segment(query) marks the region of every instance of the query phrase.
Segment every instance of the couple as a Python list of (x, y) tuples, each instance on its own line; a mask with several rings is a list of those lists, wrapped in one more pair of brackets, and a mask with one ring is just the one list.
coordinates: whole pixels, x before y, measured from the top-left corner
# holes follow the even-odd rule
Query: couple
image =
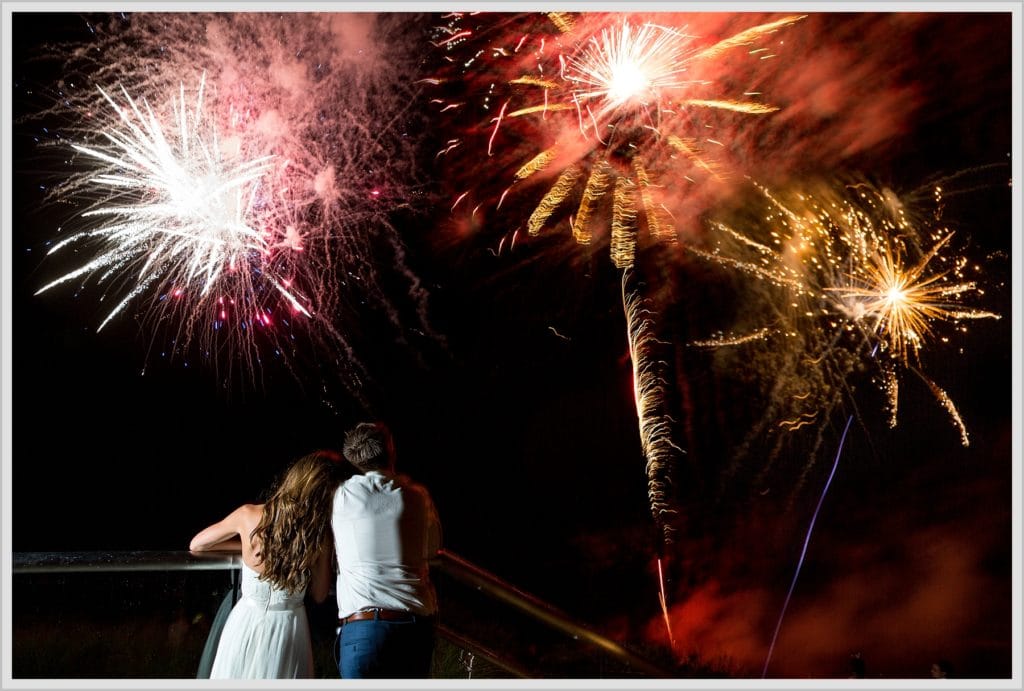
[(440, 525), (428, 490), (394, 471), (395, 451), (389, 430), (381, 423), (360, 423), (344, 437), (343, 457), (360, 472), (341, 482), (346, 467), (339, 455), (322, 450), (301, 458), (290, 467), (268, 501), (261, 505), (243, 505), (219, 522), (196, 534), (189, 547), (193, 551), (242, 549), (242, 594), (223, 627), (210, 678), (312, 678), (314, 674), (310, 630), (303, 602), (307, 593), (318, 603), (328, 597), (333, 565), (337, 567), (336, 587), (340, 630), (338, 641), (338, 667), (342, 678), (429, 678), (433, 641), (433, 616), (437, 608), (436, 595), (430, 581), (427, 561), (440, 547)]

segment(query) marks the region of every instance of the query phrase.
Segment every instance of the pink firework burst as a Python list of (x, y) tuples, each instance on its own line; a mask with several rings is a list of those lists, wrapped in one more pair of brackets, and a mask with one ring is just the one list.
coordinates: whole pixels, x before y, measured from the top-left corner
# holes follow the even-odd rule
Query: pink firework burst
[(96, 27), (96, 42), (73, 51), (58, 111), (77, 116), (69, 138), (75, 151), (74, 166), (51, 196), (84, 207), (51, 250), (55, 262), (75, 249), (79, 263), (41, 287), (40, 293), (68, 283), (97, 285), (113, 306), (102, 315), (100, 327), (126, 313), (134, 314), (157, 334), (170, 327), (176, 352), (186, 353), (193, 344), (212, 360), (255, 374), (268, 354), (291, 366), (300, 359), (300, 339), (314, 346), (308, 355), (331, 361), (355, 385), (364, 371), (351, 341), (360, 305), (373, 306), (403, 338), (407, 327), (393, 299), (378, 285), (376, 263), (387, 262), (405, 280), (417, 330), (427, 332), (425, 293), (403, 260), (403, 243), (391, 221), (394, 208), (412, 203), (418, 179), (412, 110), (414, 87), (406, 77), (413, 57), (396, 38), (408, 28), (399, 16), (350, 14), (237, 14), (139, 13)]

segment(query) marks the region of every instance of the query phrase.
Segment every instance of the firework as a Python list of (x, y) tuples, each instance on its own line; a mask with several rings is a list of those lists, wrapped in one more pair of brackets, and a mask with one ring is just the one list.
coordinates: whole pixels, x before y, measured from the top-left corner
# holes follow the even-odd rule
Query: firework
[[(533, 237), (567, 220), (576, 241), (588, 245), (606, 229), (613, 262), (620, 268), (633, 266), (642, 230), (652, 242), (671, 242), (677, 240), (676, 222), (683, 206), (690, 215), (704, 203), (709, 190), (729, 177), (735, 164), (725, 142), (728, 118), (758, 116), (778, 110), (753, 92), (737, 90), (714, 78), (723, 60), (740, 52), (751, 63), (768, 57), (772, 36), (803, 17), (789, 16), (752, 27), (711, 43), (688, 31), (685, 17), (674, 15), (641, 16), (598, 14), (552, 14), (506, 20), (452, 15), (450, 24), (438, 30), (438, 42), (460, 73), (458, 80), (470, 91), (466, 100), (438, 98), (438, 108), (450, 119), (452, 110), (473, 110), (478, 102), (484, 114), (467, 135), (449, 141), (443, 153), (447, 157), (482, 154), (474, 148), (485, 133), (488, 162), (509, 169), (508, 186), (496, 195), (493, 211), (498, 211), (523, 188), (534, 183), (546, 188), (526, 220), (527, 233)], [(468, 200), (487, 197), (480, 184), (458, 194), (474, 216), (490, 209)], [(687, 184), (669, 192), (661, 181), (668, 171)]]
[(936, 240), (931, 248), (912, 266), (907, 265), (901, 250), (887, 245), (873, 249), (865, 264), (857, 266), (857, 270), (846, 275), (847, 284), (825, 289), (836, 295), (839, 306), (855, 320), (869, 320), (885, 342), (893, 358), (907, 364), (909, 354), (916, 359), (929, 336), (933, 334), (933, 323), (999, 317), (991, 312), (961, 308), (954, 302), (961, 294), (978, 291), (975, 282), (944, 282), (951, 270), (935, 272), (932, 261), (953, 236), (951, 232)]
[[(747, 303), (758, 312), (748, 327), (699, 342), (704, 347), (755, 347), (755, 368), (764, 372), (772, 382), (767, 413), (752, 434), (760, 434), (770, 423), (787, 432), (814, 424), (820, 431), (813, 450), (819, 449), (824, 424), (849, 391), (847, 380), (858, 371), (872, 368), (885, 399), (891, 427), (896, 425), (900, 372), (911, 372), (924, 381), (957, 428), (964, 446), (969, 442), (966, 428), (950, 397), (922, 371), (921, 353), (930, 343), (947, 341), (942, 326), (965, 332), (965, 320), (998, 318), (997, 314), (963, 304), (969, 296), (983, 294), (976, 281), (966, 279), (968, 259), (953, 252), (953, 233), (935, 220), (915, 217), (914, 209), (889, 190), (860, 181), (847, 184), (810, 186), (780, 195), (759, 186), (761, 204), (740, 214), (735, 222), (714, 221), (708, 248), (689, 247), (694, 254), (752, 277), (761, 288)], [(941, 188), (934, 191), (937, 206), (941, 206)]]
[(106, 26), (92, 26), (96, 40), (71, 52), (59, 104), (47, 114), (74, 119), (57, 145), (74, 147), (73, 166), (50, 192), (51, 201), (76, 204), (82, 210), (49, 250), (54, 262), (74, 256), (86, 259), (42, 286), (40, 292), (93, 283), (114, 306), (105, 310), (99, 328), (128, 313), (151, 327), (154, 339), (170, 336), (170, 352), (187, 356), (195, 345), (204, 358), (255, 374), (267, 356), (291, 366), (301, 357), (300, 342), (310, 343), (314, 356), (336, 366), (357, 387), (363, 370), (351, 341), (357, 305), (376, 305), (404, 341), (407, 330), (397, 304), (377, 285), (377, 262), (392, 265), (407, 285), (416, 328), (427, 333), (424, 292), (403, 261), (403, 245), (389, 218), (393, 208), (411, 204), (417, 179), (415, 138), (409, 133), (412, 86), (400, 76), (410, 58), (394, 39), (402, 22), (385, 15), (143, 13), (112, 18)]
[(662, 612), (663, 619), (665, 624), (671, 650), (675, 648), (675, 639), (672, 630), (664, 584), (661, 559), (659, 557), (657, 561), (659, 584), (659, 602)]
[[(274, 157), (234, 160), (220, 149), (216, 130), (209, 127), (203, 107), (203, 86), (201, 82), (192, 107), (188, 106), (184, 84), (178, 99), (171, 99), (166, 112), (174, 114), (173, 131), (165, 131), (161, 119), (145, 101), (140, 107), (123, 88), (120, 95), (128, 107), (123, 109), (105, 90), (99, 88), (120, 126), (101, 131), (107, 143), (94, 147), (72, 145), (98, 171), (86, 180), (104, 200), (81, 215), (83, 221), (95, 219), (97, 227), (75, 233), (50, 248), (50, 255), (69, 245), (92, 244), (98, 247), (92, 260), (40, 288), (37, 294), (82, 276), (99, 275), (98, 282), (121, 277), (135, 281), (99, 325), (100, 330), (134, 298), (152, 288), (161, 296), (187, 300), (196, 312), (209, 300), (215, 329), (229, 321), (228, 312), (254, 315), (255, 323), (267, 323), (274, 310), (259, 303), (267, 292), (289, 304), (294, 314), (312, 317), (308, 297), (289, 290), (303, 246), (294, 228), (280, 228), (259, 218), (260, 181), (269, 175)], [(236, 297), (255, 304), (238, 304)]]
[(671, 439), (672, 420), (665, 411), (665, 381), (661, 369), (663, 365), (652, 352), (659, 342), (655, 336), (653, 316), (639, 290), (631, 287), (633, 271), (627, 268), (622, 277), (622, 297), (627, 323), (627, 337), (632, 365), (635, 402), (638, 417), (642, 451), (646, 460), (649, 502), (653, 515), (661, 528), (666, 542), (671, 541), (672, 528), (666, 519), (674, 511), (670, 506), (665, 476), (677, 454), (685, 453)]
[[(724, 57), (745, 46), (750, 63), (762, 59), (773, 34), (803, 18), (790, 16), (747, 28), (719, 41), (707, 41), (689, 31), (681, 15), (548, 14), (543, 15), (453, 15), (437, 32), (437, 41), (456, 76), (432, 80), (450, 92), (434, 102), (447, 123), (463, 113), (470, 121), (464, 134), (449, 140), (438, 156), (454, 162), (474, 156), (471, 168), (477, 172), (481, 163), (505, 171), (504, 188), (493, 193), (477, 174), (469, 190), (459, 190), (451, 210), (457, 215), (468, 209), (472, 224), (489, 213), (501, 213), (523, 225), (531, 238), (567, 221), (576, 244), (587, 246), (607, 242), (613, 264), (622, 271), (622, 295), (651, 511), (667, 542), (671, 540), (667, 475), (682, 450), (671, 441), (672, 418), (665, 414), (663, 364), (650, 353), (655, 343), (653, 316), (639, 288), (629, 286), (638, 250), (644, 242), (675, 243), (682, 203), (688, 215), (702, 212), (709, 190), (729, 176), (731, 163), (721, 138), (726, 130), (715, 126), (731, 118), (760, 116), (778, 109), (761, 101), (758, 93), (733, 89), (714, 78)], [(688, 183), (687, 188), (668, 191), (660, 181), (669, 170)], [(505, 245), (505, 236), (498, 244), (498, 254)], [(522, 228), (514, 229), (512, 245)]]
[[(751, 277), (761, 289), (749, 303), (762, 316), (771, 315), (771, 323), (701, 341), (693, 345), (744, 351), (743, 358), (754, 359), (757, 376), (771, 382), (768, 410), (740, 448), (740, 457), (770, 423), (787, 434), (779, 435), (762, 476), (776, 458), (784, 438), (807, 426), (817, 429), (817, 436), (796, 488), (801, 487), (815, 461), (835, 409), (853, 393), (848, 381), (858, 371), (874, 368), (889, 410), (889, 426), (896, 426), (900, 370), (910, 370), (923, 380), (953, 421), (965, 447), (969, 442), (966, 428), (950, 397), (921, 371), (921, 353), (931, 340), (939, 340), (942, 325), (960, 325), (963, 320), (998, 318), (997, 314), (961, 305), (962, 298), (981, 293), (976, 282), (965, 279), (966, 257), (951, 254), (953, 233), (938, 224), (939, 212), (930, 221), (915, 217), (913, 207), (888, 190), (859, 181), (848, 184), (812, 185), (778, 195), (758, 185), (761, 203), (745, 210), (731, 223), (713, 221), (713, 239), (708, 249), (689, 248), (694, 254)], [(783, 621), (798, 580), (817, 519), (835, 475), (854, 416), (851, 412), (846, 419), (832, 466), (808, 526), (801, 551), (769, 645), (761, 674), (766, 677)], [(935, 208), (941, 209), (941, 189), (935, 186)]]
[(762, 678), (766, 677), (768, 668), (772, 657), (784, 617), (790, 603), (803, 564), (816, 522), (823, 504), (835, 475), (850, 426), (853, 420), (853, 416), (849, 416), (844, 427), (832, 467), (810, 521), (809, 525), (791, 582), (776, 624), (762, 670)]

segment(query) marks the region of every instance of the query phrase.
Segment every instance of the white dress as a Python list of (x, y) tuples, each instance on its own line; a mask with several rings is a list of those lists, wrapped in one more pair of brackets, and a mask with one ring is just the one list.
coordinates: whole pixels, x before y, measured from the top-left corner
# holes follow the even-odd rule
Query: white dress
[(303, 602), (305, 590), (290, 593), (259, 579), (259, 574), (243, 563), (242, 567), (241, 596), (233, 608), (224, 626), (210, 674), (210, 678), (229, 679), (268, 679), (313, 678), (313, 658), (309, 625)]

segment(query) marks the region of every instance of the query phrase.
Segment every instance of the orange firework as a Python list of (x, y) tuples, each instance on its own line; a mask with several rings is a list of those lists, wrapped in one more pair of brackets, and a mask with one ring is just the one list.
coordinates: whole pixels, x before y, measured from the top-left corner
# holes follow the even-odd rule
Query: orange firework
[[(760, 100), (757, 92), (735, 88), (731, 81), (714, 77), (721, 61), (739, 52), (745, 69), (771, 56), (772, 35), (803, 18), (792, 15), (747, 28), (719, 41), (707, 41), (688, 28), (688, 22), (702, 20), (700, 15), (551, 14), (509, 18), (505, 15), (451, 15), (437, 38), (459, 77), (435, 82), (460, 83), (465, 93), (436, 100), (444, 113), (482, 109), (462, 135), (447, 142), (443, 156), (475, 155), (474, 174), (480, 164), (506, 170), (502, 192), (494, 194), (493, 211), (501, 209), (511, 195), (536, 182), (544, 192), (532, 197), (530, 213), (515, 217), (531, 237), (567, 222), (577, 243), (588, 245), (603, 229), (616, 267), (633, 266), (642, 229), (653, 242), (675, 242), (679, 210), (691, 213), (712, 188), (729, 177), (734, 162), (728, 144), (728, 118), (760, 116), (778, 109)], [(471, 208), (473, 217), (491, 206), (469, 200), (490, 197), (480, 175), (475, 175), (471, 190), (460, 190), (453, 208)], [(664, 174), (684, 183), (670, 190), (664, 186)]]
[(903, 252), (886, 245), (877, 248), (858, 272), (848, 274), (849, 285), (826, 288), (846, 302), (855, 306), (852, 311), (860, 317), (873, 319), (892, 356), (908, 365), (908, 354), (912, 353), (916, 360), (927, 338), (933, 334), (935, 322), (999, 317), (991, 312), (963, 308), (953, 303), (960, 294), (978, 290), (975, 281), (961, 282), (947, 280), (954, 269), (935, 270), (932, 263), (953, 236), (951, 232), (941, 237), (924, 256), (909, 267)]
[[(499, 212), (515, 224), (510, 249), (524, 226), (527, 237), (538, 237), (554, 227), (568, 225), (577, 245), (607, 244), (614, 265), (622, 271), (622, 293), (642, 449), (645, 456), (650, 508), (667, 542), (672, 540), (669, 469), (684, 451), (672, 442), (672, 420), (665, 408), (663, 368), (651, 350), (657, 342), (653, 313), (631, 271), (642, 243), (675, 243), (688, 218), (698, 215), (737, 164), (727, 143), (733, 119), (762, 116), (778, 109), (760, 100), (758, 92), (737, 87), (741, 73), (771, 57), (771, 36), (803, 18), (791, 15), (749, 27), (720, 40), (702, 38), (691, 22), (707, 27), (712, 15), (551, 13), (530, 15), (448, 15), (449, 24), (438, 29), (437, 42), (457, 76), (434, 80), (447, 94), (435, 102), (449, 124), (462, 112), (469, 124), (438, 153), (472, 176), (470, 188), (457, 190), (452, 212), (467, 213), (473, 223), (483, 223), (488, 213)], [(724, 69), (723, 60), (738, 54), (743, 69)], [(669, 173), (684, 184), (667, 188), (663, 181)], [(486, 181), (497, 178), (501, 186), (489, 187)], [(495, 168), (499, 175), (480, 174)]]
[[(930, 340), (949, 340), (938, 332), (944, 323), (962, 330), (964, 320), (999, 319), (999, 314), (962, 304), (966, 296), (983, 294), (976, 281), (967, 279), (968, 258), (953, 252), (951, 230), (913, 217), (913, 211), (893, 191), (860, 181), (844, 184), (806, 185), (779, 195), (760, 187), (763, 203), (732, 223), (712, 222), (713, 242), (707, 249), (689, 248), (700, 256), (755, 277), (768, 290), (773, 325), (758, 324), (745, 333), (724, 334), (696, 345), (716, 347), (756, 342), (766, 343), (764, 366), (777, 400), (769, 407), (781, 429), (791, 431), (826, 420), (846, 388), (846, 377), (869, 362), (880, 368), (879, 382), (887, 400), (890, 427), (896, 425), (900, 369), (915, 373), (949, 414), (965, 446), (970, 442), (966, 427), (950, 397), (922, 371), (921, 352)], [(936, 202), (941, 201), (941, 188), (934, 188)]]

